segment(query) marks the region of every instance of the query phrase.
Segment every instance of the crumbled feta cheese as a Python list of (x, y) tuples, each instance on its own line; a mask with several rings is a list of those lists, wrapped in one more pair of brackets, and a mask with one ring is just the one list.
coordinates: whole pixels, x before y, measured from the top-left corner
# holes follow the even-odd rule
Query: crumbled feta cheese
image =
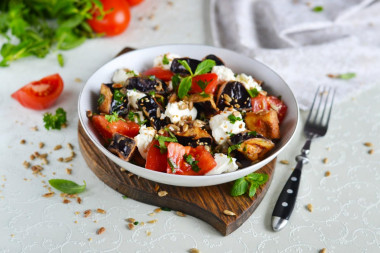
[(142, 98), (146, 96), (146, 94), (139, 91), (131, 90), (127, 90), (128, 104), (130, 106), (134, 109), (138, 109), (137, 101)]
[(221, 83), (230, 81), (234, 81), (235, 79), (235, 78), (234, 74), (232, 70), (224, 66), (214, 66), (212, 69), (211, 73), (214, 73), (218, 75), (218, 83)]
[(256, 88), (258, 92), (262, 90), (262, 88), (252, 77), (252, 76), (247, 75), (243, 73), (238, 75), (237, 74), (236, 81), (237, 81), (241, 82), (245, 87), (248, 90)]
[(230, 158), (226, 155), (221, 153), (216, 153), (214, 156), (214, 158), (217, 164), (214, 168), (205, 174), (206, 175), (212, 175), (221, 174), (227, 172), (232, 172), (237, 170), (238, 169), (238, 165), (236, 163), (236, 158)]
[[(166, 53), (166, 54), (155, 57), (153, 64), (154, 67), (160, 67), (167, 70), (170, 70), (171, 65), (172, 61), (176, 58), (180, 58), (180, 56), (175, 54), (170, 53)], [(168, 60), (168, 63), (164, 61), (164, 55), (165, 55), (167, 60)]]
[(139, 75), (139, 73), (134, 71), (131, 71), (127, 69), (117, 69), (114, 73), (112, 78), (112, 82), (117, 83), (125, 83), (125, 82), (128, 78), (133, 77), (137, 75)]
[(178, 101), (180, 102), (168, 103), (168, 104), (165, 111), (165, 116), (169, 117), (171, 121), (173, 124), (177, 123), (182, 120), (180, 119), (185, 116), (190, 117), (191, 115), (192, 120), (195, 120), (197, 115), (197, 111), (194, 106), (190, 111), (187, 104), (187, 103), (183, 101)]
[[(224, 110), (223, 112), (212, 117), (211, 118), (209, 122), (210, 127), (212, 131), (212, 135), (217, 143), (220, 145), (226, 142), (229, 136), (229, 133), (236, 134), (242, 132), (246, 130), (244, 120), (237, 120), (233, 123), (228, 119), (228, 116), (233, 115), (231, 114), (238, 111), (235, 110)], [(236, 117), (240, 117), (242, 119), (244, 118), (242, 116), (239, 111)]]
[(156, 130), (152, 127), (147, 127), (144, 125), (140, 127), (139, 133), (138, 135), (134, 137), (134, 139), (136, 142), (137, 147), (141, 155), (145, 160), (147, 155), (149, 144), (152, 142), (155, 135), (156, 134)]

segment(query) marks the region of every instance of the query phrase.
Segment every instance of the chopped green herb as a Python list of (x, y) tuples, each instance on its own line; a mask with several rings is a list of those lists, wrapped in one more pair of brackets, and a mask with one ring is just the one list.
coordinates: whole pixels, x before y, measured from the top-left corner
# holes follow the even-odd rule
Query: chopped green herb
[(257, 190), (260, 186), (265, 184), (268, 181), (269, 177), (267, 174), (255, 173), (251, 173), (246, 176), (235, 181), (235, 182), (231, 190), (231, 196), (238, 196), (242, 195), (248, 191), (248, 194), (251, 199), (254, 195), (255, 195)]
[(97, 101), (98, 106), (99, 106), (104, 102), (105, 98), (106, 97), (102, 94), (101, 93)]
[(247, 90), (250, 96), (250, 97), (254, 98), (254, 97), (258, 96), (259, 92), (256, 88), (252, 88), (248, 90)]
[(233, 145), (232, 145), (228, 147), (227, 156), (231, 158), (231, 152), (233, 152), (235, 150), (239, 149), (241, 145), (241, 143)]
[(132, 224), (137, 225), (140, 223), (137, 221), (136, 221)]
[(122, 105), (124, 102), (125, 97), (127, 96), (118, 89), (115, 89), (114, 93), (113, 94), (113, 100), (116, 101), (117, 105)]
[(178, 168), (176, 164), (175, 165), (175, 161), (174, 163), (171, 158), (167, 158), (168, 163), (170, 168), (171, 168), (172, 173), (175, 173), (177, 168)]
[(205, 81), (199, 80), (198, 79), (197, 84), (201, 89), (203, 92), (207, 86), (210, 82), (211, 81)]
[(69, 194), (75, 194), (80, 193), (84, 191), (86, 187), (86, 183), (84, 180), (84, 185), (79, 185), (76, 183), (72, 181), (63, 179), (50, 179), (49, 182), (50, 185), (56, 189), (62, 192)]
[(322, 12), (324, 10), (323, 6), (315, 6), (312, 10), (312, 11), (317, 12)]
[(57, 57), (58, 62), (61, 67), (65, 66), (64, 65), (64, 59), (62, 55), (63, 54), (58, 54)]
[(125, 123), (125, 119), (122, 118), (118, 116), (117, 112), (113, 112), (113, 114), (109, 115), (105, 115), (105, 119), (109, 122), (111, 123), (116, 122), (120, 120), (124, 121)]
[(161, 154), (163, 154), (167, 152), (167, 148), (165, 144), (165, 142), (178, 142), (178, 141), (174, 134), (169, 131), (169, 134), (172, 136), (170, 137), (160, 135), (156, 135), (155, 138), (159, 142), (159, 146), (155, 145), (160, 149)]
[(123, 199), (127, 199), (128, 197), (124, 195), (122, 197)]
[(153, 75), (150, 75), (148, 78), (153, 81), (157, 78)]
[(155, 91), (151, 90), (153, 91), (149, 91), (148, 93), (150, 96), (154, 96), (155, 95)]
[(355, 73), (344, 73), (346, 74), (342, 74), (338, 75), (338, 78), (341, 79), (348, 80), (353, 78), (357, 76), (356, 75)]
[(185, 161), (190, 165), (192, 170), (196, 172), (199, 172), (200, 171), (200, 167), (197, 165), (199, 161), (196, 161), (191, 154), (187, 155), (185, 153), (184, 157)]
[(48, 112), (43, 115), (44, 126), (47, 130), (52, 129), (61, 129), (61, 127), (65, 125), (67, 121), (66, 117), (66, 113), (63, 108), (58, 108), (56, 111), (55, 115), (53, 115), (50, 113), (48, 113)]
[(233, 124), (237, 121), (241, 121), (244, 120), (240, 117), (236, 117), (235, 115), (231, 114), (228, 116), (228, 120)]
[(166, 55), (167, 54), (164, 54), (162, 62), (164, 65), (168, 65), (169, 64), (169, 60)]
[(201, 96), (205, 98), (206, 98), (211, 96), (203, 91), (200, 93)]
[(139, 76), (134, 72), (136, 71), (130, 70), (128, 71), (126, 71), (126, 73), (127, 75), (132, 74), (134, 76)]
[(251, 131), (247, 133), (252, 136), (257, 136), (257, 132), (255, 131)]

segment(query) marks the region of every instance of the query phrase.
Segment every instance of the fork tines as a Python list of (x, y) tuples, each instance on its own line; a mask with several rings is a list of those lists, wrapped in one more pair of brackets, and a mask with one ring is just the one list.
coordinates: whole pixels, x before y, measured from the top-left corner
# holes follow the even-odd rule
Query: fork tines
[(313, 124), (325, 127), (327, 128), (331, 113), (333, 103), (335, 94), (335, 89), (330, 87), (330, 88), (320, 86), (317, 91), (314, 98), (306, 123), (309, 124)]

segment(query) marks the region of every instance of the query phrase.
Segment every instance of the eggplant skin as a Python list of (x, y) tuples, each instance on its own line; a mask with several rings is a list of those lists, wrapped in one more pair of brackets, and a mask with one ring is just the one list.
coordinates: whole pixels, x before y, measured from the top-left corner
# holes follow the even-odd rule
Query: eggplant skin
[(254, 134), (253, 132), (245, 131), (247, 132), (237, 133), (239, 134), (234, 134), (230, 136), (230, 141), (231, 145), (235, 145), (243, 142), (250, 139), (255, 138), (265, 138), (260, 134), (258, 133)]
[(117, 133), (116, 132), (113, 136), (112, 140), (108, 148), (109, 151), (115, 154), (125, 161), (129, 161), (132, 157), (136, 149), (136, 143), (134, 139)]
[(107, 84), (102, 84), (101, 86), (100, 93), (100, 97), (98, 101), (98, 108), (100, 112), (107, 114), (111, 114), (115, 111), (119, 116), (124, 117), (128, 114), (128, 99), (126, 95), (125, 94), (125, 89), (123, 88), (115, 88), (113, 87), (113, 83), (109, 83)]
[(179, 132), (175, 134), (178, 141), (181, 145), (194, 147), (201, 146), (210, 146), (212, 143), (212, 138), (210, 134), (206, 131), (198, 127), (193, 127), (186, 130), (188, 131), (183, 132)]
[(217, 108), (212, 94), (208, 94), (208, 96), (206, 97), (204, 97), (199, 94), (193, 94), (189, 97), (189, 101), (192, 101), (197, 110), (204, 112), (207, 115), (214, 115), (218, 113), (219, 111), (219, 109)]
[(152, 91), (156, 92), (157, 93), (165, 93), (169, 90), (165, 82), (157, 78), (153, 77), (143, 76), (144, 77), (138, 76), (136, 77), (131, 77), (127, 79), (126, 84), (126, 88), (131, 90), (135, 89), (142, 92), (146, 93)]
[(203, 59), (207, 59), (214, 60), (216, 65), (217, 66), (225, 66), (224, 62), (218, 57), (212, 54), (208, 55)]
[(199, 63), (201, 63), (201, 61), (195, 59), (187, 58), (189, 57), (186, 57), (182, 58), (175, 58), (172, 62), (171, 66), (170, 71), (176, 74), (187, 75), (191, 74), (187, 71), (183, 65), (178, 62), (178, 60), (182, 60), (187, 62), (189, 66), (193, 73), (194, 73)]
[(219, 89), (217, 99), (217, 107), (221, 110), (222, 110), (227, 107), (231, 107), (231, 106), (238, 110), (246, 109), (250, 109), (252, 107), (251, 102), (251, 97), (242, 83), (235, 81), (231, 81), (222, 85)]
[(160, 115), (165, 112), (164, 111), (161, 105), (156, 101), (154, 97), (148, 95), (138, 100), (137, 104), (139, 108), (143, 113), (149, 120), (151, 125), (152, 126), (157, 130), (159, 130), (167, 125), (168, 122), (167, 122), (166, 118), (161, 120)]

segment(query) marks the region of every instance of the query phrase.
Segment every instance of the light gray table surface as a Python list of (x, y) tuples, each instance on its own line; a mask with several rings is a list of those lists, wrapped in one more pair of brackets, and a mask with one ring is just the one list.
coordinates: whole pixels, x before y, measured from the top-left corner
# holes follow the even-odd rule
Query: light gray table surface
[[(263, 201), (254, 213), (238, 230), (226, 237), (222, 236), (208, 224), (191, 216), (179, 217), (173, 212), (161, 212), (152, 217), (148, 215), (157, 207), (127, 199), (123, 199), (120, 194), (108, 187), (93, 174), (80, 154), (77, 136), (77, 98), (85, 82), (93, 72), (109, 60), (125, 46), (137, 48), (169, 43), (184, 43), (211, 44), (207, 4), (202, 1), (175, 1), (172, 7), (165, 1), (148, 0), (132, 10), (132, 20), (127, 31), (120, 36), (90, 40), (74, 50), (63, 52), (66, 62), (63, 68), (57, 65), (55, 52), (42, 59), (28, 58), (12, 63), (10, 67), (0, 69), (0, 120), (0, 252), (186, 252), (191, 248), (196, 248), (203, 252), (317, 252), (323, 248), (330, 252), (380, 252), (380, 221), (379, 217), (380, 199), (380, 152), (378, 148), (380, 141), (380, 87), (374, 87), (335, 106), (327, 136), (314, 142), (310, 155), (311, 162), (304, 170), (299, 196), (293, 215), (287, 227), (277, 234), (270, 229), (270, 218), (277, 196), (295, 164), (294, 157), (299, 153), (303, 143), (302, 127), (307, 113), (301, 112), (300, 126), (289, 146), (278, 156), (278, 160), (290, 160), (289, 166), (277, 162), (273, 181)], [(26, 110), (10, 97), (11, 93), (27, 83), (53, 73), (60, 73), (65, 83), (65, 90), (51, 111), (63, 106), (68, 116), (68, 127), (59, 131), (48, 131), (44, 129), (42, 119), (43, 111)], [(72, 203), (65, 205), (60, 197), (46, 198), (41, 197), (47, 191), (42, 181), (53, 177), (70, 179), (79, 182), (84, 179), (87, 183), (87, 190), (81, 196), (83, 204)], [(50, 162), (45, 169), (46, 178), (36, 177), (21, 165), (32, 153), (39, 150), (38, 142), (45, 142), (44, 152), (48, 152)], [(77, 156), (70, 164), (59, 163), (56, 158), (70, 154), (66, 143), (72, 143)], [(128, 230), (124, 219), (131, 217), (145, 222), (145, 226), (137, 226), (135, 230)], [(83, 218), (83, 211), (98, 208), (106, 210), (106, 214), (95, 213), (88, 218)], [(103, 235), (96, 235), (96, 230), (103, 225), (107, 230)], [(50, 153), (57, 144), (63, 145), (64, 149)], [(72, 168), (74, 174), (66, 175), (65, 168)], [(310, 213), (305, 206), (310, 203), (314, 210)], [(155, 224), (146, 224), (151, 219), (158, 219)], [(365, 146), (365, 142), (373, 143), (373, 148)], [(328, 163), (323, 163), (323, 158), (328, 158)], [(22, 139), (26, 140), (25, 144), (19, 144)], [(325, 176), (326, 171), (331, 172), (330, 176)], [(37, 125), (38, 131), (31, 130)]]

